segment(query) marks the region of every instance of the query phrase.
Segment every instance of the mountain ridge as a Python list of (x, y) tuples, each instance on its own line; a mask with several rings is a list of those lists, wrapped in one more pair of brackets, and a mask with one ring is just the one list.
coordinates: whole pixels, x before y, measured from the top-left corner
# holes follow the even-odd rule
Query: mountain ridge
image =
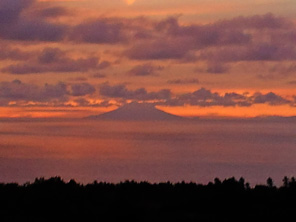
[(95, 115), (87, 117), (87, 119), (100, 120), (117, 120), (138, 121), (152, 121), (173, 120), (184, 120), (185, 118), (165, 112), (156, 108), (153, 104), (143, 103), (128, 103), (112, 111), (98, 115)]

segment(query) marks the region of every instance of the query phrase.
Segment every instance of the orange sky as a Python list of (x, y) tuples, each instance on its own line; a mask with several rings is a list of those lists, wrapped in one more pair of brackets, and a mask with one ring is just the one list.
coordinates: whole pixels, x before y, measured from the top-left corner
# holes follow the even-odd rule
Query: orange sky
[(248, 117), (267, 115), (296, 116), (296, 70), (295, 13), (296, 5), (287, 0), (266, 1), (204, 0), (164, 1), (127, 0), (93, 1), (95, 0), (65, 1), (58, 0), (14, 1), (4, 0), (0, 7), (0, 50), (0, 117), (81, 117), (111, 110), (124, 103), (133, 101), (154, 103), (163, 110), (179, 115), (190, 116), (215, 116)]

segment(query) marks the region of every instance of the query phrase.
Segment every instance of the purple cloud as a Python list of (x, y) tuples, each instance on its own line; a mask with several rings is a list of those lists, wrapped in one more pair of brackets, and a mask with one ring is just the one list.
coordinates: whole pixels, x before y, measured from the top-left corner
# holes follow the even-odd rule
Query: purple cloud
[(40, 19), (30, 18), (22, 13), (36, 2), (33, 0), (1, 0), (0, 5), (0, 38), (8, 39), (12, 40), (35, 41), (58, 41), (62, 40), (66, 32), (67, 26), (59, 24), (50, 23), (44, 20)]
[(32, 4), (36, 0), (1, 0), (0, 3), (0, 27), (4, 26), (8, 26), (13, 24), (17, 22), (19, 19), (21, 12)]
[(38, 85), (24, 83), (18, 80), (15, 80), (11, 82), (0, 82), (0, 98), (7, 101), (7, 105), (9, 101), (27, 101), (27, 102), (31, 101), (36, 102), (47, 102), (55, 100), (64, 101), (69, 93), (68, 94), (67, 87), (64, 83), (59, 83), (55, 85), (46, 84), (42, 87), (36, 86)]
[(174, 106), (181, 106), (188, 105), (205, 107), (214, 106), (225, 106), (223, 107), (232, 106), (239, 106), (243, 107), (250, 106), (257, 104), (266, 104), (274, 106), (283, 105), (293, 105), (293, 101), (285, 99), (285, 98), (272, 92), (265, 94), (260, 93), (256, 93), (253, 95), (248, 96), (245, 94), (239, 94), (234, 92), (226, 93), (222, 95), (207, 89), (202, 88), (191, 93), (184, 94), (177, 96), (173, 97), (164, 102), (165, 105)]
[(168, 80), (167, 83), (172, 84), (186, 84), (184, 85), (189, 84), (198, 84), (199, 82), (199, 80), (195, 78), (191, 78), (193, 79), (178, 79)]
[(155, 75), (160, 71), (164, 69), (163, 67), (159, 66), (155, 66), (150, 63), (146, 63), (146, 64), (139, 65), (134, 67), (128, 72), (130, 75), (137, 76), (146, 76)]
[(70, 14), (68, 10), (66, 8), (62, 7), (48, 7), (50, 8), (46, 8), (38, 10), (34, 13), (37, 16), (43, 18), (54, 18), (62, 16), (68, 15)]
[(36, 60), (24, 62), (24, 63), (15, 64), (2, 68), (2, 71), (13, 74), (34, 74), (52, 72), (84, 72), (93, 69), (98, 69), (105, 68), (106, 64), (99, 63), (99, 58), (97, 57), (82, 58), (74, 59), (68, 57), (65, 52), (57, 48), (46, 48), (38, 55)]
[(73, 28), (70, 35), (69, 36), (70, 39), (74, 41), (91, 43), (102, 44), (109, 44), (122, 43), (127, 41), (128, 39), (124, 30), (124, 24), (118, 19), (96, 19), (98, 20), (82, 23), (74, 27)]
[(1, 50), (0, 56), (0, 60), (6, 60), (4, 59), (15, 60), (26, 60), (30, 57), (34, 55), (34, 52), (28, 52), (21, 50), (17, 48), (13, 48), (8, 45), (0, 44), (0, 52)]
[(176, 59), (183, 59), (189, 56), (190, 55), (191, 47), (189, 42), (185, 41), (184, 41), (161, 39), (161, 40), (149, 42), (144, 42), (133, 45), (130, 49), (124, 51), (124, 55), (131, 59), (138, 60), (153, 60)]
[(229, 67), (225, 64), (217, 62), (209, 62), (207, 66), (206, 72), (209, 73), (218, 74), (222, 74), (227, 72), (228, 70), (229, 72)]
[(113, 85), (113, 86), (108, 83), (103, 83), (99, 88), (100, 95), (109, 98), (117, 98), (127, 100), (131, 99), (132, 100), (162, 100), (169, 99), (171, 96), (171, 91), (168, 89), (163, 89), (159, 91), (155, 92), (149, 92), (144, 88), (140, 88), (133, 90), (128, 90), (124, 84)]
[(255, 104), (259, 104), (266, 103), (270, 105), (280, 105), (289, 104), (292, 102), (272, 92), (266, 93), (268, 94), (263, 94), (258, 92), (253, 95), (253, 103)]
[(74, 100), (77, 105), (82, 106), (109, 106), (111, 100), (116, 100), (124, 103), (131, 100), (136, 102), (141, 101), (152, 101), (155, 105), (178, 106), (183, 106), (187, 105), (204, 107), (217, 106), (222, 106), (226, 107), (231, 106), (238, 106), (242, 107), (255, 105), (258, 104), (267, 104), (273, 106), (286, 105), (295, 106), (296, 102), (296, 96), (294, 95), (292, 100), (285, 99), (285, 98), (272, 92), (265, 94), (258, 92), (252, 95), (246, 94), (247, 93), (241, 94), (234, 92), (228, 92), (224, 94), (220, 94), (204, 88), (201, 88), (193, 92), (179, 95), (175, 95), (168, 89), (164, 89), (157, 91), (148, 92), (145, 88), (138, 88), (133, 90), (129, 89), (123, 84), (111, 85), (107, 82), (99, 86), (99, 98), (104, 100), (104, 102), (92, 102), (85, 98), (85, 96), (93, 94), (96, 90), (94, 86), (88, 83), (68, 85), (64, 83), (48, 84), (41, 86), (22, 82), (18, 80), (15, 80), (11, 82), (0, 82), (0, 106), (7, 106), (10, 104), (16, 106), (27, 106), (33, 103), (44, 106), (64, 106), (72, 99), (76, 97)]
[(71, 91), (72, 89), (71, 95), (76, 96), (83, 96), (87, 95), (92, 94), (96, 91), (94, 87), (94, 86), (90, 85), (92, 84), (86, 83), (82, 83), (78, 84), (75, 84), (71, 86)]

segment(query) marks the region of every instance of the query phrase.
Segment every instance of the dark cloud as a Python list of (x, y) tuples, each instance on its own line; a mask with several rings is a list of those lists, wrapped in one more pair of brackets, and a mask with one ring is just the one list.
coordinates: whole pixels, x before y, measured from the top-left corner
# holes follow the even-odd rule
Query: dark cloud
[(285, 65), (281, 64), (277, 64), (270, 68), (269, 71), (269, 72), (274, 73), (280, 74), (284, 76), (291, 75), (291, 74), (295, 74), (296, 72), (296, 64), (292, 63), (294, 64)]
[(294, 81), (289, 81), (288, 84), (296, 85), (296, 80), (292, 80)]
[(125, 32), (124, 25), (119, 19), (106, 19), (102, 18), (104, 19), (96, 19), (98, 20), (82, 23), (74, 27), (73, 28), (69, 36), (69, 39), (74, 41), (91, 43), (102, 44), (107, 44), (122, 43), (127, 41), (128, 40), (127, 36)]
[(79, 77), (69, 78), (68, 80), (76, 82), (83, 82), (89, 80), (85, 77), (81, 76)]
[(296, 60), (296, 49), (288, 45), (281, 45), (278, 43), (260, 43), (256, 44), (236, 47), (226, 47), (208, 50), (202, 52), (199, 58), (205, 60), (212, 61), (227, 62), (250, 61), (273, 61), (292, 60)]
[(111, 63), (108, 61), (103, 61), (99, 63), (97, 67), (99, 69), (105, 69), (111, 66)]
[(71, 95), (76, 96), (83, 96), (87, 95), (92, 94), (96, 91), (94, 87), (94, 86), (90, 85), (92, 84), (86, 83), (79, 83), (81, 84), (77, 84), (71, 85)]
[[(85, 72), (92, 69), (102, 69), (102, 63), (99, 63), (99, 58), (97, 57), (82, 58), (74, 59), (67, 57), (66, 53), (57, 48), (46, 48), (38, 55), (36, 60), (24, 62), (25, 63), (14, 64), (3, 68), (1, 71), (13, 74), (33, 74), (53, 72)], [(106, 66), (103, 61), (103, 68), (107, 67)]]
[[(225, 63), (232, 63), (242, 61), (279, 61), (296, 59), (296, 31), (294, 23), (287, 19), (270, 14), (250, 16), (217, 21), (209, 24), (181, 24), (178, 17), (172, 17), (158, 21), (146, 18), (135, 18), (129, 19), (117, 17), (101, 18), (82, 22), (76, 25), (49, 22), (46, 18), (62, 16), (68, 13), (64, 7), (53, 7), (43, 8), (29, 16), (26, 11), (33, 7), (36, 2), (32, 0), (2, 0), (0, 6), (0, 38), (12, 40), (33, 41), (70, 41), (78, 43), (109, 44), (123, 44), (127, 47), (123, 50), (122, 54), (130, 59), (137, 60), (162, 60), (171, 59), (188, 62), (203, 60), (210, 64), (206, 71), (210, 73), (223, 73), (228, 71), (228, 67)], [(43, 68), (28, 64), (23, 66), (19, 64), (6, 69), (7, 72), (22, 73), (21, 68), (28, 70), (23, 72), (46, 72)], [(146, 67), (135, 67), (134, 75), (149, 75), (151, 71)], [(97, 65), (98, 69), (108, 68), (111, 64), (107, 60)], [(94, 62), (87, 59), (76, 61), (81, 67)], [(70, 61), (66, 61), (75, 70), (79, 69)], [(53, 68), (59, 71), (61, 67)], [(70, 71), (69, 67), (64, 69)]]
[(199, 82), (199, 80), (195, 78), (191, 78), (193, 79), (178, 79), (168, 80), (167, 83), (172, 84), (198, 84)]
[(238, 106), (242, 107), (251, 106), (257, 104), (265, 104), (273, 106), (286, 105), (295, 106), (296, 102), (296, 96), (294, 95), (292, 100), (286, 99), (283, 97), (272, 92), (264, 94), (258, 92), (252, 95), (247, 93), (241, 94), (234, 92), (228, 92), (224, 94), (220, 94), (204, 88), (201, 88), (191, 93), (187, 93), (179, 95), (173, 95), (169, 89), (164, 89), (157, 91), (148, 92), (145, 88), (129, 89), (123, 84), (111, 85), (107, 82), (99, 86), (100, 99), (103, 99), (103, 102), (99, 102), (88, 100), (85, 96), (93, 94), (96, 90), (94, 86), (88, 83), (75, 84), (71, 85), (67, 85), (61, 82), (56, 84), (46, 84), (42, 86), (26, 83), (16, 80), (10, 82), (0, 82), (0, 105), (3, 106), (37, 106), (67, 106), (67, 105), (71, 98), (75, 98), (74, 101), (78, 106), (109, 106), (111, 100), (117, 100), (118, 102), (137, 101), (152, 101), (155, 105), (178, 106), (186, 106), (186, 105), (203, 107), (218, 106), (228, 107), (229, 106)]
[(9, 101), (24, 101), (31, 102), (29, 101), (36, 102), (47, 102), (55, 100), (64, 101), (69, 93), (68, 93), (66, 84), (62, 83), (59, 83), (55, 85), (46, 84), (42, 87), (32, 84), (30, 84), (24, 83), (18, 80), (15, 80), (11, 82), (0, 82), (0, 99), (3, 100), (7, 101), (7, 105)]
[(113, 85), (113, 86), (108, 83), (105, 83), (100, 86), (100, 95), (106, 98), (118, 99), (122, 102), (129, 100), (137, 101), (154, 100), (154, 103), (158, 105), (175, 106), (187, 106), (185, 105), (206, 107), (215, 106), (221, 106), (225, 107), (234, 106), (246, 107), (251, 106), (257, 104), (266, 104), (274, 106), (283, 105), (289, 105), (293, 106), (294, 102), (272, 92), (266, 94), (258, 93), (251, 95), (247, 93), (241, 94), (234, 92), (228, 92), (223, 95), (205, 88), (201, 88), (191, 93), (187, 93), (179, 95), (173, 95), (170, 90), (165, 89), (155, 92), (148, 92), (143, 88), (133, 90), (127, 89), (124, 84)]
[(23, 12), (36, 2), (32, 0), (1, 0), (0, 5), (0, 38), (8, 39), (12, 40), (35, 41), (57, 41), (62, 40), (65, 33), (66, 35), (67, 26), (65, 25), (50, 23), (46, 21), (41, 19), (31, 18), (27, 17)]
[(112, 98), (118, 98), (127, 100), (131, 99), (132, 100), (165, 100), (170, 98), (171, 96), (171, 92), (169, 89), (165, 89), (155, 92), (149, 92), (144, 88), (140, 88), (133, 90), (128, 90), (124, 84), (113, 85), (113, 86), (108, 83), (105, 83), (100, 86), (99, 91), (101, 96)]
[(0, 27), (6, 26), (4, 27), (14, 24), (18, 21), (23, 10), (30, 6), (36, 0), (1, 0), (0, 3)]
[(206, 106), (234, 106), (238, 104), (236, 103), (240, 101), (244, 101), (247, 99), (244, 97), (239, 99), (239, 100), (232, 97), (228, 95), (222, 96), (215, 92), (216, 93), (214, 93), (207, 89), (203, 88), (197, 90), (192, 93), (189, 93), (181, 95), (177, 98), (175, 99), (179, 100), (178, 104), (188, 105), (201, 106), (205, 107)]
[(62, 7), (48, 7), (50, 8), (46, 8), (35, 11), (35, 13), (34, 13), (37, 17), (46, 18), (54, 18), (62, 16), (69, 15), (70, 13), (66, 8)]
[(94, 86), (87, 83), (74, 84), (69, 86), (66, 84), (61, 82), (56, 84), (47, 84), (40, 86), (34, 84), (24, 83), (19, 80), (15, 80), (11, 82), (0, 82), (0, 102), (2, 106), (7, 106), (11, 102), (16, 102), (15, 106), (20, 105), (27, 105), (37, 103), (40, 105), (44, 105), (48, 104), (49, 106), (54, 104), (58, 104), (60, 106), (64, 106), (69, 100), (71, 95), (75, 97), (84, 96), (92, 94), (96, 91)]
[(232, 44), (230, 45), (237, 44), (245, 44), (251, 42), (251, 35), (247, 34), (241, 29), (234, 29), (234, 26), (230, 29), (226, 29), (224, 26), (219, 24), (219, 22), (213, 24), (203, 25), (187, 25), (189, 26), (180, 25), (177, 18), (170, 18), (161, 22), (155, 27), (161, 31), (166, 31), (169, 36), (178, 37), (180, 41), (190, 40), (192, 48), (197, 49), (203, 48), (208, 46), (225, 45)]
[(128, 72), (130, 75), (137, 76), (146, 76), (155, 75), (160, 71), (164, 69), (163, 67), (159, 66), (155, 66), (150, 63), (146, 63), (146, 64), (139, 65), (134, 67)]
[(208, 68), (204, 71), (210, 73), (226, 73), (231, 67), (232, 63), (244, 61), (292, 61), (296, 60), (296, 29), (295, 24), (288, 19), (275, 16), (272, 14), (265, 14), (246, 17), (238, 17), (231, 19), (219, 21), (210, 24), (200, 25), (196, 24), (188, 25), (181, 25), (178, 17), (173, 17), (156, 22), (154, 22), (154, 27), (149, 38), (137, 41), (129, 48), (122, 53), (130, 59), (137, 60), (160, 60), (171, 59), (189, 62), (200, 60), (207, 62)]
[(101, 73), (97, 73), (95, 74), (91, 77), (98, 78), (105, 78), (106, 76), (106, 75)]
[(162, 39), (158, 41), (141, 42), (143, 43), (134, 44), (130, 49), (124, 51), (124, 55), (131, 59), (138, 60), (153, 60), (176, 59), (183, 59), (189, 56), (190, 56), (190, 52), (192, 48), (189, 42), (185, 41), (183, 41)]
[(56, 41), (60, 41), (64, 39), (66, 33), (67, 27), (66, 25), (55, 24), (51, 23), (41, 20), (30, 20), (22, 19), (16, 24), (12, 26), (5, 30), (0, 30), (0, 36), (5, 39), (25, 41), (47, 41), (51, 42)]
[(21, 50), (17, 48), (13, 48), (8, 45), (0, 44), (0, 60), (6, 60), (4, 59), (15, 60), (25, 60), (34, 55), (34, 52), (28, 52)]
[(256, 93), (253, 95), (248, 96), (247, 94), (239, 94), (234, 92), (226, 93), (222, 95), (216, 92), (213, 92), (204, 88), (198, 90), (191, 93), (183, 94), (175, 97), (164, 102), (164, 104), (171, 106), (181, 106), (188, 105), (205, 107), (214, 106), (225, 106), (223, 107), (232, 106), (238, 106), (242, 107), (251, 106), (255, 104), (266, 104), (274, 106), (281, 105), (293, 105), (293, 101), (288, 100), (279, 95), (272, 92), (265, 94), (260, 93)]
[(284, 18), (276, 16), (271, 13), (267, 13), (269, 14), (261, 15), (256, 15), (247, 17), (241, 16), (228, 20), (220, 21), (214, 24), (214, 26), (217, 26), (222, 27), (226, 29), (231, 29), (235, 28), (242, 29), (256, 29), (260, 30), (265, 29), (281, 29), (293, 27), (293, 23)]
[(289, 104), (292, 102), (272, 92), (266, 93), (268, 94), (263, 94), (258, 92), (253, 95), (253, 103), (255, 104), (259, 104), (266, 103), (270, 105), (280, 105)]
[(228, 66), (225, 64), (217, 62), (209, 62), (207, 66), (206, 72), (209, 73), (218, 74), (222, 74), (227, 72), (228, 70), (229, 72), (229, 66)]

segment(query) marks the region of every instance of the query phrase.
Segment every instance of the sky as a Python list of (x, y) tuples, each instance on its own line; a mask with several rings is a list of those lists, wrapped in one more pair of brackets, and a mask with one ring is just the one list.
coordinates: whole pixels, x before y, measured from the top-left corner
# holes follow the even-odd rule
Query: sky
[(152, 103), (160, 109), (180, 116), (231, 117), (278, 116), (296, 116), (296, 47), (295, 0), (252, 0), (248, 1), (228, 0), (87, 0), (0, 0), (0, 117), (66, 117), (77, 118), (105, 112), (129, 102)]

